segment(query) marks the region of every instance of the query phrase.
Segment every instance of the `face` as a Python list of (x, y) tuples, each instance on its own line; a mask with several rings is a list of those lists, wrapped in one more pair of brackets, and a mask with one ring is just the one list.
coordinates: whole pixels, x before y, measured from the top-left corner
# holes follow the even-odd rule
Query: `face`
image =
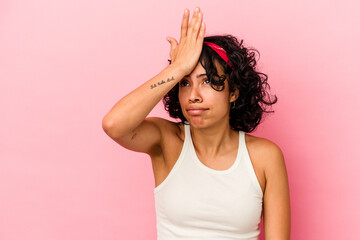
[[(225, 82), (225, 87), (223, 91), (217, 91), (212, 88), (209, 80), (206, 75), (206, 71), (199, 62), (192, 73), (182, 79), (179, 84), (179, 100), (183, 114), (192, 127), (199, 128), (204, 128), (224, 123), (229, 122), (230, 102), (234, 101), (236, 98), (235, 94), (230, 94), (227, 79)], [(219, 64), (215, 62), (217, 69), (218, 75), (224, 75), (223, 71)]]

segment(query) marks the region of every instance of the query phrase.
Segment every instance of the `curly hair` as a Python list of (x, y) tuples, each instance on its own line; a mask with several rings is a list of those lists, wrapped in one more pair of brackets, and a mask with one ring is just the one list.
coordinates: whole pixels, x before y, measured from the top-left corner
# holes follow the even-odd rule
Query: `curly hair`
[[(246, 132), (250, 132), (254, 131), (261, 121), (264, 113), (269, 113), (275, 111), (267, 111), (266, 106), (270, 106), (278, 101), (277, 96), (272, 102), (266, 89), (270, 87), (267, 81), (268, 78), (266, 74), (256, 71), (256, 65), (255, 52), (259, 54), (257, 50), (244, 47), (242, 39), (239, 43), (236, 37), (229, 35), (218, 35), (205, 37), (204, 42), (211, 42), (216, 44), (223, 48), (227, 53), (230, 62), (234, 70), (213, 50), (207, 44), (203, 44), (202, 52), (199, 59), (201, 64), (206, 71), (206, 75), (210, 81), (211, 87), (216, 91), (222, 91), (225, 86), (225, 80), (228, 79), (229, 89), (231, 93), (237, 88), (239, 92), (239, 96), (235, 102), (235, 107), (231, 107), (230, 111), (229, 122), (231, 128), (235, 130), (240, 130)], [(171, 117), (179, 119), (186, 124), (188, 123), (182, 112), (178, 96), (179, 90), (179, 82), (163, 98), (164, 107)], [(219, 63), (223, 69), (225, 75), (219, 76), (215, 65), (215, 60)], [(170, 65), (172, 60), (168, 60)]]

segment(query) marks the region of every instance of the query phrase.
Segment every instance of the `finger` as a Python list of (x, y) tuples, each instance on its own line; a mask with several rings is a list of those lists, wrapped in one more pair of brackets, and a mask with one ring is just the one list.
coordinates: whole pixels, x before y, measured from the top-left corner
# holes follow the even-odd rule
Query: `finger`
[(171, 50), (169, 51), (172, 51), (176, 48), (178, 44), (177, 40), (171, 37), (167, 37), (167, 39), (171, 45)]
[(202, 22), (199, 33), (198, 37), (197, 42), (198, 47), (201, 47), (203, 44), (205, 33), (206, 27), (204, 22)]
[(187, 33), (187, 36), (191, 36), (193, 33), (193, 29), (196, 22), (198, 18), (199, 17), (197, 17), (200, 11), (199, 7), (197, 7), (194, 12), (192, 17), (190, 21)]
[(202, 42), (200, 43), (202, 44), (203, 39), (204, 39), (206, 27), (204, 22), (202, 22), (201, 25), (198, 37), (198, 41)]
[(196, 20), (193, 30), (193, 34), (190, 36), (191, 40), (195, 40), (195, 42), (198, 37), (199, 31), (201, 26), (203, 14), (200, 11), (199, 13)]
[(188, 27), (189, 15), (189, 10), (187, 9), (185, 9), (183, 16), (181, 27), (181, 34), (180, 39), (186, 36)]
[(175, 50), (178, 44), (176, 40), (177, 39), (175, 39), (171, 37), (168, 37), (166, 38), (171, 45), (170, 46), (170, 50), (169, 55), (172, 62), (174, 59)]

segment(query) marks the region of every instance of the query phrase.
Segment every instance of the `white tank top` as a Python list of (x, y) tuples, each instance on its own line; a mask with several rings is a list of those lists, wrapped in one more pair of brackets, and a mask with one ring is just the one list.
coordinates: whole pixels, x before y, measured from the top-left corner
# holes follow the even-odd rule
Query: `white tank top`
[(184, 125), (185, 129), (185, 138), (181, 153), (177, 161), (164, 181), (154, 189), (156, 216), (157, 236), (157, 240), (190, 239), (253, 240), (257, 240), (260, 233), (259, 224), (261, 220), (263, 193), (256, 176), (247, 150), (245, 140), (245, 133), (239, 130), (239, 145), (236, 159), (233, 165), (229, 168), (225, 170), (216, 170), (208, 167), (201, 162), (198, 158), (191, 138), (190, 125)]

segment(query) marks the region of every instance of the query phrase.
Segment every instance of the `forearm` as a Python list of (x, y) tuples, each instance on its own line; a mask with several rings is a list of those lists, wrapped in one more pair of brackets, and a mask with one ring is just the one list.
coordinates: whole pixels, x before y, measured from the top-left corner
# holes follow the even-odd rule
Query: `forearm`
[(110, 136), (119, 137), (130, 132), (138, 126), (146, 117), (167, 92), (171, 90), (186, 74), (178, 67), (172, 64), (168, 66), (157, 75), (134, 90), (118, 101), (106, 115), (103, 119), (103, 127)]

